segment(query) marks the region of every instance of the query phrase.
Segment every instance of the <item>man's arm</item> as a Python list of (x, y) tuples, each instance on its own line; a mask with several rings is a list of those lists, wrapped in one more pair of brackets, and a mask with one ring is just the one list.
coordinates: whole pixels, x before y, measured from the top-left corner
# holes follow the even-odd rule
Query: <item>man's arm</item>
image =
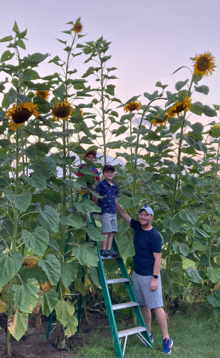
[(124, 220), (130, 224), (131, 220), (131, 218), (122, 207), (117, 201), (116, 199), (115, 204), (116, 202), (116, 208), (117, 212)]
[[(161, 265), (161, 260), (162, 254), (160, 253), (153, 253), (153, 255), (155, 259), (153, 270), (153, 275), (155, 275), (159, 276)], [(157, 289), (158, 285), (158, 279), (155, 279), (153, 276), (152, 278), (150, 287), (152, 291), (155, 291)]]

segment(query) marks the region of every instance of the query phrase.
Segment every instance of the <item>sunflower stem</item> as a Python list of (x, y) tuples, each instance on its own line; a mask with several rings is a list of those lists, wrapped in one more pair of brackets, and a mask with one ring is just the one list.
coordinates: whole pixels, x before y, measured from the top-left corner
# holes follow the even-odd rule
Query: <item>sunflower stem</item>
[[(19, 142), (19, 130), (17, 127), (16, 132), (16, 165), (15, 174), (16, 172), (15, 179), (15, 195), (19, 194), (18, 193), (19, 177), (19, 150), (18, 146)], [(12, 247), (12, 254), (16, 254), (16, 239), (17, 235), (18, 215), (18, 209), (14, 207), (14, 222), (13, 226)], [(14, 281), (14, 277), (10, 280), (9, 293), (8, 314), (8, 319), (12, 316), (13, 298), (12, 285), (13, 287)], [(10, 337), (11, 335), (9, 330), (7, 328), (7, 346), (8, 356), (11, 356), (11, 346)]]

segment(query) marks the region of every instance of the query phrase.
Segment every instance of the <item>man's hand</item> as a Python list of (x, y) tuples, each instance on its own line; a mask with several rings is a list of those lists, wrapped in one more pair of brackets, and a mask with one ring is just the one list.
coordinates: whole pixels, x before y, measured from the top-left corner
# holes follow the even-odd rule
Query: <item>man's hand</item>
[(158, 279), (156, 279), (153, 277), (151, 281), (150, 288), (153, 292), (154, 291), (158, 288)]

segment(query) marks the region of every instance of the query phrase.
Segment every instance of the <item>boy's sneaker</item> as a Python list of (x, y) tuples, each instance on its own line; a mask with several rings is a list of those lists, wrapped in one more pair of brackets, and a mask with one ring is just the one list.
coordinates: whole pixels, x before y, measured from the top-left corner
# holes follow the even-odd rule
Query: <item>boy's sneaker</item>
[(154, 338), (152, 333), (150, 333), (149, 336), (151, 340), (152, 344), (154, 342)]
[(107, 250), (100, 250), (100, 252), (101, 256), (106, 257), (110, 256), (110, 255)]
[(160, 351), (165, 354), (169, 354), (171, 353), (171, 349), (173, 345), (173, 342), (171, 338), (170, 337), (168, 338), (164, 338), (163, 341), (163, 349)]
[(109, 256), (115, 257), (119, 255), (118, 253), (112, 250), (106, 250)]

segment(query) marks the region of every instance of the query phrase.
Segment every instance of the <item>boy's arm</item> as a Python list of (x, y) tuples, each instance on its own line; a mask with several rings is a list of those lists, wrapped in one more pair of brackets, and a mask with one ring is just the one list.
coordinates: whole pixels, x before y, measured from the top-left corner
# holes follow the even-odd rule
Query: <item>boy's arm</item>
[(117, 201), (116, 199), (115, 204), (116, 202), (116, 208), (117, 212), (124, 220), (130, 224), (131, 220), (131, 218), (122, 207)]

